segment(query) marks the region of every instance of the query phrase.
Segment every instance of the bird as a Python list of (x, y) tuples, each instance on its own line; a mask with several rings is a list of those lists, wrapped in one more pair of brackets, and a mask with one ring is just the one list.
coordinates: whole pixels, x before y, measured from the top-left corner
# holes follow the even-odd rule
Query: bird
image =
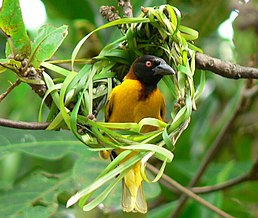
[[(144, 55), (137, 58), (132, 64), (128, 72), (120, 85), (116, 86), (111, 92), (108, 98), (105, 111), (105, 121), (115, 123), (133, 122), (137, 123), (144, 118), (155, 118), (160, 120), (164, 120), (166, 112), (164, 97), (157, 85), (164, 75), (171, 75), (175, 74), (175, 70), (170, 66), (161, 58), (151, 55)], [(147, 204), (144, 195), (142, 183), (143, 179), (140, 172), (140, 162), (137, 162), (129, 171), (123, 179), (122, 186), (122, 209), (126, 212), (130, 212), (147, 213)], [(155, 127), (146, 125), (141, 129), (141, 133), (146, 133), (158, 129)], [(121, 152), (120, 150), (110, 153), (117, 155)], [(137, 152), (133, 152), (127, 159), (137, 154)]]

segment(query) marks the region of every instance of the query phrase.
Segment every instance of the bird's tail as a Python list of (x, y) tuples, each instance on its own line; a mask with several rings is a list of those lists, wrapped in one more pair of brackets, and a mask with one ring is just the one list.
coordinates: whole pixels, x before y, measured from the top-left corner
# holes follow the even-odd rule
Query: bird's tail
[(133, 212), (146, 213), (147, 211), (147, 204), (145, 199), (143, 190), (142, 181), (143, 180), (140, 171), (140, 162), (133, 167), (123, 179), (122, 204), (123, 210), (126, 212)]

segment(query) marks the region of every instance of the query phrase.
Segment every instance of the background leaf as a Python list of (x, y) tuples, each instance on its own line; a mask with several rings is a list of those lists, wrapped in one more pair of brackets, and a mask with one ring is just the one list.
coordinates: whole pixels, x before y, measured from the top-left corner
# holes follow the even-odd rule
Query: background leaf
[(38, 68), (43, 61), (50, 59), (62, 43), (68, 33), (68, 26), (62, 26), (57, 28), (50, 25), (45, 25), (39, 29), (38, 35), (36, 37), (33, 43), (32, 44), (32, 58), (31, 62), (35, 68)]
[(27, 57), (29, 56), (31, 51), (31, 47), (30, 40), (27, 34), (25, 26), (23, 21), (22, 16), (21, 10), (19, 4), (19, 0), (4, 0), (0, 11), (0, 27), (5, 34), (10, 37), (10, 40), (13, 45), (13, 48), (10, 44), (6, 47), (10, 48), (6, 51), (6, 55), (7, 57), (10, 53), (13, 54), (19, 54), (20, 56)]

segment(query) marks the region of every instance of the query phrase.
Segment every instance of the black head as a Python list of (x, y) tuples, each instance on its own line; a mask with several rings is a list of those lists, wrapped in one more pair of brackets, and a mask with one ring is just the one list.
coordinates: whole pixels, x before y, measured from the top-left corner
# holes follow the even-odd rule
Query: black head
[(161, 58), (156, 57), (156, 56), (149, 55), (145, 55), (143, 56), (138, 58), (133, 64), (133, 70), (137, 79), (143, 83), (146, 86), (156, 87), (158, 82), (159, 82), (163, 75), (168, 75), (175, 74), (175, 71)]

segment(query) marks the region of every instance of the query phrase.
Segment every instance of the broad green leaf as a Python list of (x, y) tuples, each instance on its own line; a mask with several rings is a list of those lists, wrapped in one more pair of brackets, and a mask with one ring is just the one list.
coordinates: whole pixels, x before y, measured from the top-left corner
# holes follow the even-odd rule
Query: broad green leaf
[[(68, 158), (73, 161), (76, 161), (82, 158), (82, 160), (89, 159), (94, 152), (87, 151), (84, 145), (76, 140), (74, 136), (67, 131), (61, 131), (57, 132), (49, 131), (38, 131), (18, 130), (0, 127), (0, 161), (5, 160), (1, 157), (8, 157), (8, 154), (22, 153), (25, 158), (22, 160), (26, 161), (19, 164), (17, 176), (14, 186), (10, 188), (5, 192), (1, 191), (0, 196), (0, 208), (1, 216), (8, 217), (47, 217), (51, 216), (57, 212), (57, 203), (58, 205), (57, 197), (60, 194), (66, 192), (73, 192), (74, 187), (77, 182), (77, 178), (73, 178), (73, 174), (69, 171), (73, 167), (72, 163), (67, 171), (63, 172), (65, 166), (53, 166), (55, 162), (70, 155), (78, 158)], [(40, 160), (47, 171), (38, 171), (30, 173), (27, 173), (28, 167), (32, 167), (32, 160)], [(53, 175), (50, 172), (56, 167), (58, 173)], [(2, 178), (3, 169), (0, 173), (0, 178)], [(19, 177), (25, 173), (25, 177)], [(30, 161), (29, 165), (27, 166), (27, 161)], [(38, 161), (36, 161), (38, 167)]]
[(79, 150), (84, 151), (85, 147), (80, 144), (80, 142), (76, 140), (66, 141), (67, 145), (70, 145), (65, 147), (66, 148), (64, 151), (64, 141), (52, 141), (48, 141), (30, 142), (13, 144), (8, 146), (4, 146), (0, 147), (0, 153), (1, 151), (0, 157), (4, 155), (7, 151), (8, 153), (13, 152), (21, 152), (37, 157), (47, 159), (58, 159), (71, 152), (77, 151)]
[(21, 9), (19, 4), (19, 0), (3, 0), (3, 2), (2, 6), (0, 10), (0, 27), (3, 32), (9, 37), (8, 43), (9, 43), (6, 48), (6, 57), (10, 54), (16, 55), (17, 54), (21, 56), (22, 57), (27, 57), (30, 55), (31, 49), (31, 43), (26, 31), (26, 30), (22, 17)]
[(64, 25), (60, 27), (54, 27), (50, 25), (44, 25), (44, 26), (40, 28), (38, 34), (32, 44), (32, 53), (30, 58), (31, 62), (35, 68), (38, 68), (42, 62), (51, 58), (57, 50), (62, 43), (63, 41), (66, 37), (68, 33), (68, 26)]
[[(52, 191), (57, 190), (60, 192), (68, 190), (68, 184), (71, 184), (71, 178), (69, 173), (63, 174), (58, 178), (49, 178), (44, 176), (43, 172), (38, 171), (31, 174), (21, 181), (12, 189), (5, 192), (1, 193), (0, 198), (0, 212), (2, 217), (18, 217), (22, 218), (31, 217), (49, 217), (57, 211), (57, 206), (56, 208), (57, 200), (57, 195)], [(46, 204), (43, 203), (46, 202)]]
[(62, 157), (70, 153), (77, 152), (87, 152), (85, 146), (75, 138), (72, 134), (67, 131), (53, 132), (47, 131), (41, 130), (43, 131), (33, 131), (17, 130), (13, 129), (11, 132), (8, 128), (0, 127), (0, 157), (4, 156), (9, 153), (16, 152), (20, 152), (28, 154), (28, 155), (45, 159), (57, 159)]

